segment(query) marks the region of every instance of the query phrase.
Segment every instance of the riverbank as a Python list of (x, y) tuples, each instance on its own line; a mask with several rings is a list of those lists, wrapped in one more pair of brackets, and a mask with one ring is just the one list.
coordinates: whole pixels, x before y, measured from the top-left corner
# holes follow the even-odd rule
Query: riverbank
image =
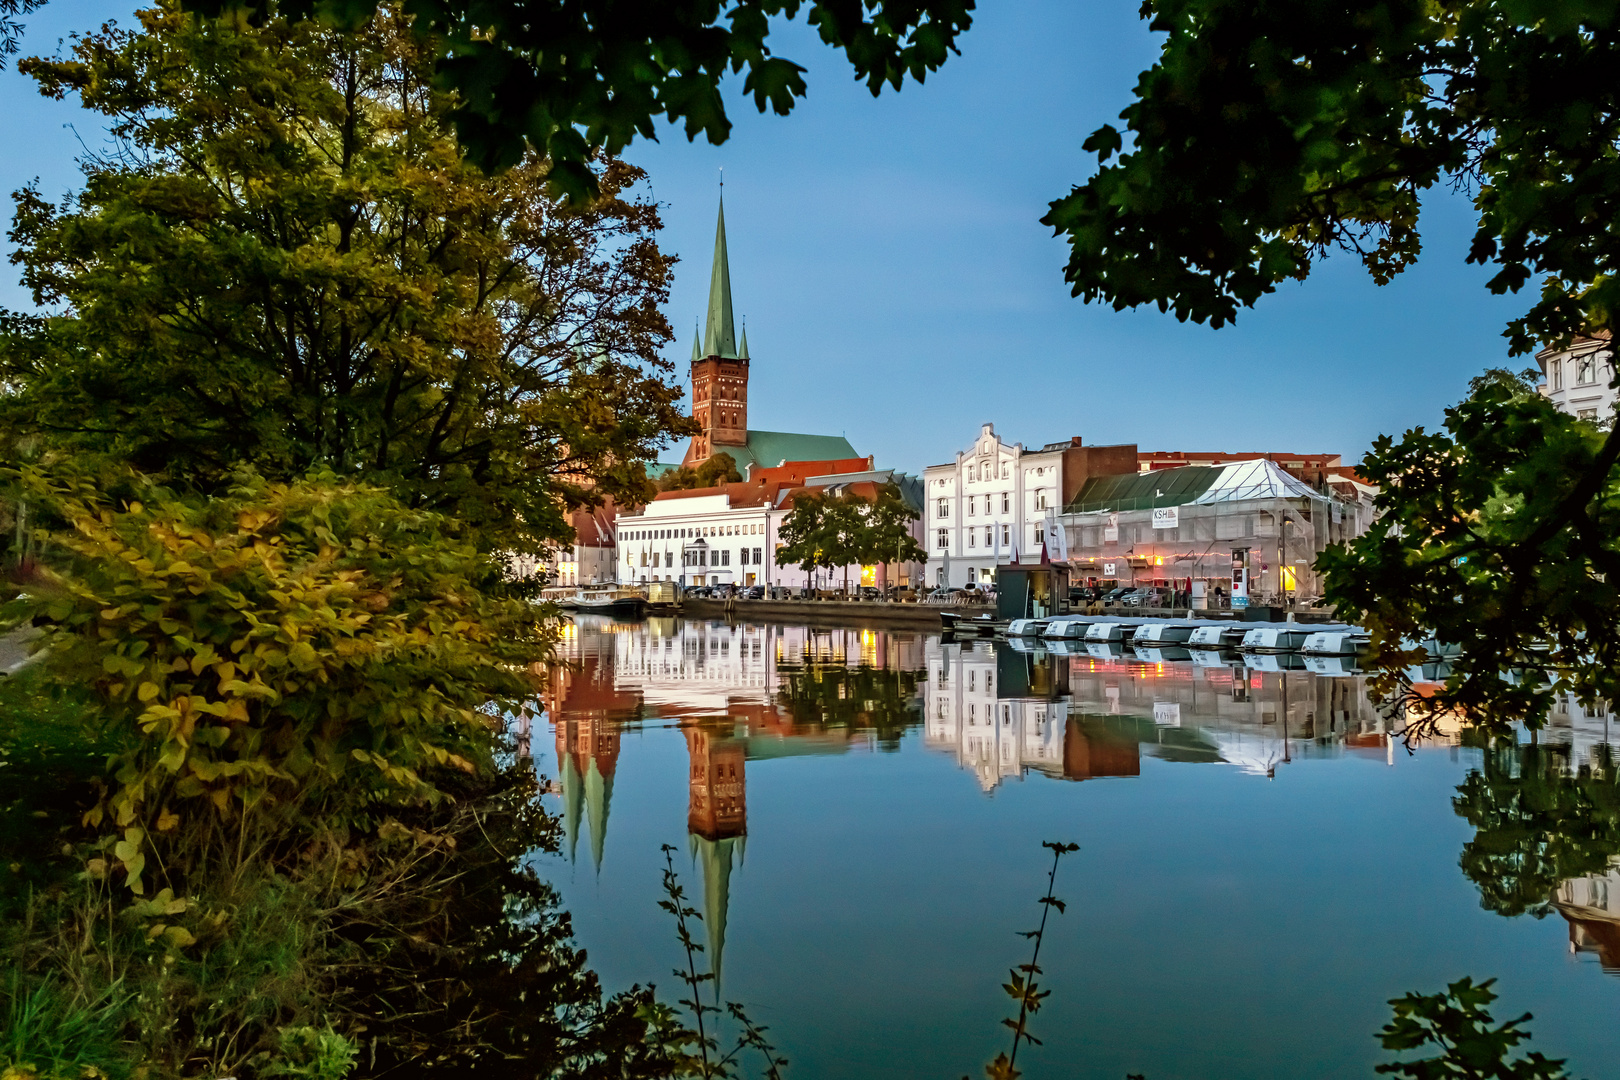
[[(776, 620), (829, 625), (866, 625), (941, 629), (941, 612), (950, 612), (968, 619), (995, 612), (994, 605), (939, 605), (868, 600), (718, 600), (687, 598), (680, 603), (680, 613), (686, 617)], [(1260, 609), (1250, 610), (1247, 620), (1242, 610), (1111, 608), (1099, 611), (1077, 610), (1075, 614), (1110, 615), (1127, 619), (1209, 619), (1235, 621), (1293, 621), (1303, 623), (1333, 623), (1333, 612), (1317, 610), (1286, 612), (1281, 609), (1264, 609), (1266, 616), (1259, 619)]]

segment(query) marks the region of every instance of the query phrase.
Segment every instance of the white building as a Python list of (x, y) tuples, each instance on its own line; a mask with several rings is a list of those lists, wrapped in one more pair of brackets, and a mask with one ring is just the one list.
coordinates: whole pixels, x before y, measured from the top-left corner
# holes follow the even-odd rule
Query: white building
[(925, 468), (923, 478), (925, 548), (930, 556), (930, 584), (955, 587), (993, 583), (997, 564), (1039, 562), (1055, 516), (1091, 475), (1138, 472), (1136, 445), (1084, 447), (1078, 437), (1029, 451), (1021, 444), (1002, 443), (991, 424), (984, 424), (975, 443), (958, 453), (952, 462)]
[[(774, 565), (782, 524), (790, 513), (792, 492), (808, 488), (855, 492), (870, 498), (879, 488), (893, 483), (915, 508), (919, 486), (916, 477), (889, 470), (868, 471), (808, 477), (792, 486), (750, 481), (688, 491), (663, 492), (637, 514), (621, 514), (616, 523), (618, 581), (623, 584), (669, 581), (685, 586), (725, 585), (803, 587), (810, 584), (800, 567)], [(892, 584), (907, 585), (922, 569), (915, 563), (847, 567), (850, 583), (882, 587)], [(835, 569), (822, 580), (841, 585), (844, 569)], [(922, 522), (913, 522), (913, 536), (920, 541)]]
[(1583, 419), (1607, 425), (1614, 421), (1618, 393), (1613, 385), (1615, 374), (1614, 352), (1607, 332), (1597, 336), (1576, 338), (1566, 350), (1547, 349), (1536, 355), (1543, 374), (1541, 390), (1559, 409)]

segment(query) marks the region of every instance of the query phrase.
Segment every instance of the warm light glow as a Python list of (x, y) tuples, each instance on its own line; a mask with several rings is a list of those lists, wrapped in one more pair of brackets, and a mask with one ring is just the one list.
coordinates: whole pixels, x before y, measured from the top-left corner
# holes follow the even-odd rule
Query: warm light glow
[(861, 569), (860, 584), (863, 586), (875, 586), (876, 582), (877, 567), (874, 565), (863, 565)]

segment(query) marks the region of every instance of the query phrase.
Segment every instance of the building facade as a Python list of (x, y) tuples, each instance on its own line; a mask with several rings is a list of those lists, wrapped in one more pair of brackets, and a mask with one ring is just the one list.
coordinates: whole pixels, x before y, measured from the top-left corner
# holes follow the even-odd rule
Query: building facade
[(1031, 450), (1001, 441), (991, 424), (984, 424), (974, 444), (959, 452), (952, 462), (926, 468), (923, 475), (924, 547), (929, 555), (928, 584), (956, 588), (993, 583), (997, 565), (1015, 562), (1036, 564), (1048, 553), (1048, 532), (1061, 508), (1094, 475), (1138, 472), (1138, 455), (1136, 445), (1085, 447), (1079, 437)]
[[(892, 483), (915, 509), (922, 489), (916, 478), (890, 470), (820, 471), (830, 467), (870, 465), (870, 458), (830, 462), (788, 462), (774, 469), (754, 469), (749, 480), (710, 488), (662, 493), (638, 513), (617, 518), (618, 581), (626, 585), (668, 580), (684, 587), (723, 585), (801, 588), (813, 584), (800, 567), (774, 565), (782, 524), (791, 512), (795, 493), (811, 490), (852, 493), (871, 499), (879, 489)], [(904, 562), (834, 569), (830, 579), (879, 587), (910, 584), (922, 570), (919, 564)], [(912, 522), (912, 536), (920, 542), (922, 522)]]
[(1577, 417), (1607, 426), (1614, 422), (1617, 402), (1620, 398), (1614, 385), (1615, 371), (1614, 351), (1608, 332), (1577, 338), (1566, 349), (1546, 349), (1536, 355), (1543, 377), (1540, 389), (1559, 409)]
[(1263, 603), (1278, 604), (1321, 595), (1315, 559), (1326, 546), (1358, 536), (1372, 524), (1372, 503), (1364, 498), (1349, 499), (1308, 486), (1263, 457), (1214, 466), (1191, 466), (1091, 479), (1065, 507), (1061, 517), (1072, 583), (1101, 586), (1158, 586), (1182, 592), (1193, 607), (1238, 607)]

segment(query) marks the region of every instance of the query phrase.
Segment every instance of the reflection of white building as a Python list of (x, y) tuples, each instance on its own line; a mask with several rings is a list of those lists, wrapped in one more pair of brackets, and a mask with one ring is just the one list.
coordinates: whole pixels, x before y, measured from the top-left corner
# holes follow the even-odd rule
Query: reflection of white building
[[(943, 643), (933, 640), (925, 647), (924, 734), (927, 747), (951, 753), (987, 790), (1032, 768), (1069, 779), (1136, 774), (1132, 763), (1137, 753), (1189, 761), (1223, 761), (1256, 775), (1274, 776), (1278, 767), (1299, 758), (1368, 750), (1392, 762), (1394, 755), (1385, 720), (1368, 698), (1363, 677), (1319, 678), (1307, 672), (1263, 672), (1236, 665), (1207, 666), (1142, 659), (1133, 653), (1116, 658), (1028, 653), (1035, 667), (1048, 666), (1043, 683), (1053, 694), (1024, 696), (1022, 688), (998, 685), (997, 653), (989, 642)], [(1125, 754), (1120, 739), (1140, 747)]]
[(1570, 924), (1570, 952), (1596, 954), (1606, 970), (1620, 970), (1620, 857), (1612, 858), (1606, 873), (1567, 880), (1558, 885), (1553, 903)]
[(1554, 745), (1568, 745), (1571, 771), (1577, 770), (1584, 764), (1598, 771), (1604, 767), (1599, 753), (1600, 747), (1620, 745), (1620, 731), (1616, 731), (1607, 703), (1600, 701), (1591, 707), (1583, 706), (1572, 693), (1556, 697), (1548, 714), (1543, 740)]

